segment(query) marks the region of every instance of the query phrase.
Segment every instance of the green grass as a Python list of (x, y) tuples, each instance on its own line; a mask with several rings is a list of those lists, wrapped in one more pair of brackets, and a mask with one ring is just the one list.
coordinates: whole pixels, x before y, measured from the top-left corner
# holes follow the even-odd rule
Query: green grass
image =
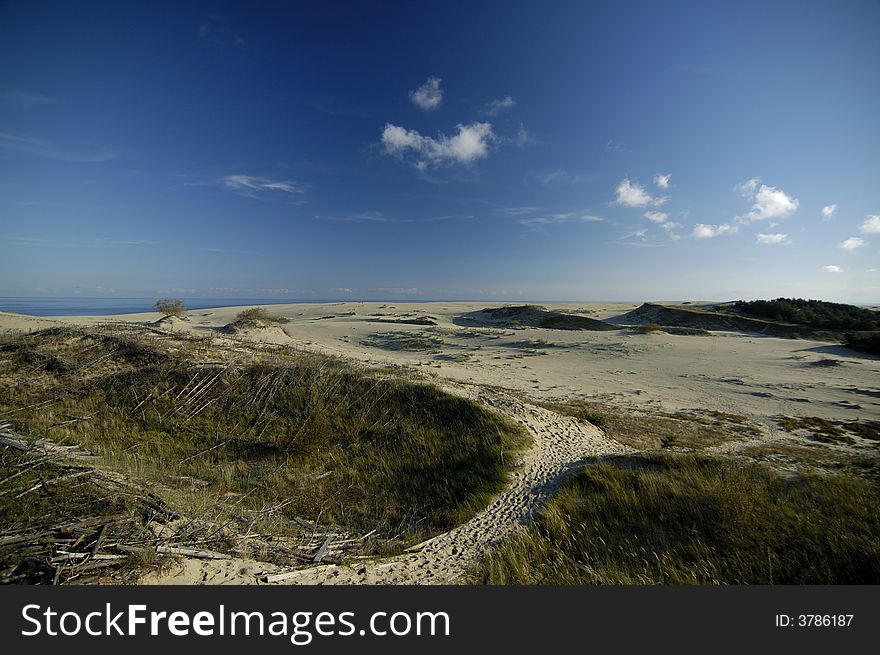
[(876, 487), (866, 482), (840, 476), (803, 475), (783, 477), (768, 467), (692, 455), (666, 454), (612, 460), (584, 466), (546, 506), (537, 523), (501, 543), (473, 571), (474, 580), (492, 584), (855, 584), (880, 582), (880, 516), (875, 512), (880, 498)]
[[(496, 413), (427, 385), (360, 369), (331, 358), (257, 349), (240, 364), (238, 351), (224, 353), (201, 341), (171, 335), (147, 339), (145, 334), (55, 329), (0, 342), (0, 415), (19, 434), (80, 445), (98, 455), (102, 464), (134, 479), (164, 486), (169, 502), (183, 514), (196, 510), (225, 521), (284, 502), (276, 517), (301, 518), (362, 533), (376, 530), (378, 549), (393, 550), (448, 529), (469, 518), (503, 487), (507, 478), (504, 453), (527, 446), (523, 431)], [(182, 476), (207, 482), (184, 493), (173, 491)]]

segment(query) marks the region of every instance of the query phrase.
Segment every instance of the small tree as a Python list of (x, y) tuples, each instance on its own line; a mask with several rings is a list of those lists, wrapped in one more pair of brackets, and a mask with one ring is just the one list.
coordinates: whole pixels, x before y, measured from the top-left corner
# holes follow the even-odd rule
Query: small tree
[(182, 318), (186, 315), (187, 310), (182, 300), (176, 299), (163, 298), (156, 301), (154, 305), (155, 310), (167, 316), (172, 316)]

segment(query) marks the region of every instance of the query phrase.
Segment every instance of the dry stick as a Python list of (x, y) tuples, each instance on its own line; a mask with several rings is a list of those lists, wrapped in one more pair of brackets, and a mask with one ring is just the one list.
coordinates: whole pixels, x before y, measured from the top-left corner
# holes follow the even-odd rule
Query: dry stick
[(4, 416), (8, 416), (29, 409), (36, 408), (57, 403), (59, 401), (56, 399), (48, 399), (50, 400), (41, 401), (37, 403), (19, 408), (20, 409), (13, 410), (0, 415)]
[(36, 468), (51, 458), (45, 457), (38, 460), (30, 466), (29, 466), (10, 476), (0, 481), (0, 486), (11, 480), (35, 468)]
[(81, 372), (102, 361), (111, 357), (116, 353), (118, 349), (114, 349), (113, 351), (94, 360), (79, 368), (76, 372)]
[(205, 403), (198, 409), (189, 415), (184, 421), (184, 423), (189, 421), (209, 406), (218, 400), (219, 400), (219, 396), (214, 398), (210, 399)]
[(15, 496), (14, 498), (20, 498), (29, 493), (49, 484), (53, 484), (86, 475), (93, 472), (94, 468), (89, 470), (79, 471), (75, 473), (55, 478), (51, 480), (41, 482)]
[(231, 437), (223, 442), (201, 451), (182, 460), (177, 464), (182, 464), (187, 462), (211, 451), (224, 446), (231, 442), (235, 437)]
[(72, 419), (50, 426), (50, 430), (56, 428), (75, 423), (81, 421), (90, 420), (93, 416), (84, 416), (80, 417), (73, 417)]
[[(197, 371), (193, 377), (182, 389), (175, 398), (175, 400), (179, 400), (181, 396), (183, 396), (186, 392), (189, 387), (199, 378), (200, 371)], [(206, 378), (210, 376), (210, 372), (206, 372)]]

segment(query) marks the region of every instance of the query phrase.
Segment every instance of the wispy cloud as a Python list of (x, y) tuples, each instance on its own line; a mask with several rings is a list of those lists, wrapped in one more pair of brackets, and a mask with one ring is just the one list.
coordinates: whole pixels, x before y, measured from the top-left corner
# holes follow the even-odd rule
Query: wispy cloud
[(680, 223), (670, 221), (666, 221), (659, 226), (668, 233), (669, 237), (672, 241), (677, 241), (681, 239), (681, 236), (675, 231), (683, 227)]
[(853, 236), (842, 241), (838, 245), (839, 248), (846, 251), (852, 251), (864, 246), (868, 243), (862, 238)]
[(79, 151), (66, 149), (44, 140), (6, 133), (0, 133), (0, 149), (16, 151), (41, 157), (62, 161), (89, 163), (108, 161), (117, 158), (117, 154), (109, 150), (87, 151)]
[(297, 183), (293, 181), (283, 180), (275, 180), (267, 178), (247, 175), (236, 174), (224, 176), (221, 180), (222, 185), (227, 189), (241, 193), (250, 197), (256, 197), (261, 196), (267, 193), (278, 192), (289, 194), (299, 194), (304, 193), (304, 189)]
[(823, 220), (827, 220), (832, 218), (835, 214), (837, 210), (838, 204), (832, 204), (825, 206), (821, 209), (821, 213)]
[(827, 273), (831, 273), (835, 274), (845, 272), (842, 268), (836, 265), (825, 265), (820, 268), (820, 270)]
[(707, 239), (737, 233), (737, 227), (728, 224), (714, 225), (700, 223), (693, 226), (692, 235), (695, 239)]
[(743, 222), (785, 218), (791, 215), (798, 209), (799, 203), (797, 199), (787, 194), (779, 188), (762, 184), (760, 178), (755, 177), (736, 186), (736, 190), (744, 197), (748, 198), (754, 202), (749, 212), (736, 218)]
[(511, 109), (516, 103), (514, 99), (508, 95), (500, 99), (495, 99), (486, 105), (484, 112), (489, 116), (494, 116), (501, 112)]
[(414, 164), (417, 169), (425, 171), (430, 167), (458, 164), (470, 164), (489, 155), (490, 145), (495, 138), (491, 124), (477, 122), (467, 125), (459, 124), (455, 136), (440, 135), (437, 139), (421, 135), (417, 130), (411, 130), (388, 123), (383, 130), (381, 139), (386, 153), (404, 158), (410, 153), (416, 157)]
[(647, 228), (642, 228), (625, 235), (616, 241), (622, 245), (633, 247), (664, 247), (666, 244), (650, 237)]
[(665, 190), (669, 188), (670, 182), (671, 174), (657, 174), (654, 178), (654, 183), (657, 187)]
[(516, 135), (513, 140), (517, 147), (524, 148), (526, 145), (538, 143), (540, 142), (527, 131), (522, 123), (520, 123)]
[(426, 82), (416, 89), (409, 92), (409, 97), (412, 102), (423, 110), (430, 111), (439, 108), (442, 102), (444, 93), (440, 86), (442, 79), (435, 77), (429, 77)]
[(874, 214), (876, 215), (867, 215), (866, 218), (859, 228), (861, 233), (870, 234), (880, 234), (880, 215)]
[(380, 223), (403, 222), (412, 222), (412, 219), (400, 219), (387, 216), (384, 212), (368, 211), (358, 212), (332, 214), (316, 215), (315, 218), (319, 220), (335, 221), (340, 222), (371, 222)]
[(759, 233), (756, 238), (756, 243), (763, 245), (781, 245), (789, 242), (788, 235), (781, 233)]
[(662, 224), (666, 222), (668, 218), (668, 214), (664, 212), (654, 211), (648, 211), (643, 214), (644, 217), (653, 222), (658, 224)]
[(29, 109), (33, 107), (55, 103), (57, 99), (11, 87), (0, 87), (0, 103), (23, 109)]
[(0, 235), (0, 241), (23, 246), (27, 245), (38, 246), (87, 247), (127, 247), (156, 245), (158, 241), (139, 239), (125, 239), (106, 237), (93, 237), (66, 239), (49, 239), (37, 237), (27, 237)]
[(242, 48), (247, 44), (244, 39), (222, 23), (222, 18), (215, 16), (209, 21), (199, 26), (198, 31), (198, 35), (204, 41), (219, 46)]
[(541, 185), (546, 187), (559, 186), (572, 186), (586, 182), (595, 179), (590, 175), (580, 174), (568, 170), (564, 168), (559, 168), (547, 173), (541, 174), (538, 178)]
[(620, 182), (616, 188), (616, 204), (628, 207), (637, 207), (658, 206), (664, 204), (668, 199), (664, 197), (652, 197), (643, 186), (626, 178)]
[(588, 223), (605, 221), (602, 217), (586, 213), (567, 212), (565, 213), (557, 213), (545, 214), (517, 219), (519, 224), (526, 225), (556, 225), (571, 222), (581, 222)]
[(512, 216), (517, 216), (531, 214), (541, 211), (541, 208), (532, 206), (517, 206), (513, 207), (504, 207), (499, 210), (503, 213)]

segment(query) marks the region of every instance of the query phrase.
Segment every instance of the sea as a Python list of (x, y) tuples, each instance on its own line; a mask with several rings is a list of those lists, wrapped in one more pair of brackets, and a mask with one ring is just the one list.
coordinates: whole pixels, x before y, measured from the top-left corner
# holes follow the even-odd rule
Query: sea
[[(153, 306), (157, 298), (87, 297), (0, 297), (0, 311), (37, 316), (94, 316), (149, 312), (154, 311)], [(187, 310), (195, 310), (222, 307), (256, 305), (311, 303), (340, 301), (318, 300), (260, 299), (255, 298), (182, 298)]]

